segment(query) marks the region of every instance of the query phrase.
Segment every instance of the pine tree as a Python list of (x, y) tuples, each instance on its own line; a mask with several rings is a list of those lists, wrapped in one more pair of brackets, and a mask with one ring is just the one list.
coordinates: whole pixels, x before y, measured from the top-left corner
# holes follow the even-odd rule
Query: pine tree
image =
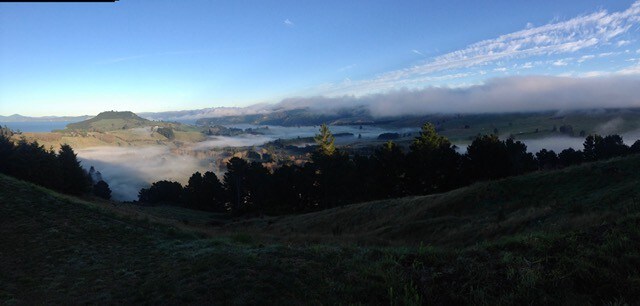
[(70, 194), (80, 194), (88, 192), (91, 187), (91, 182), (88, 175), (81, 166), (72, 148), (68, 145), (64, 143), (59, 151), (58, 156), (59, 163), (60, 161), (62, 181), (61, 191)]
[(93, 190), (94, 195), (106, 199), (110, 199), (112, 191), (111, 190), (106, 182), (102, 180), (100, 180), (94, 185)]
[(444, 147), (448, 147), (452, 144), (447, 138), (438, 134), (435, 127), (432, 123), (425, 123), (422, 127), (419, 136), (415, 138), (410, 148), (414, 151), (432, 151), (439, 148)]
[(334, 142), (335, 141), (334, 137), (326, 124), (322, 124), (320, 128), (320, 134), (316, 135), (315, 140), (319, 147), (319, 151), (324, 155), (330, 156), (334, 154), (336, 150)]
[(224, 175), (223, 179), (225, 188), (228, 194), (229, 205), (231, 209), (231, 212), (237, 215), (242, 214), (248, 203), (248, 198), (249, 194), (247, 180), (249, 165), (245, 160), (237, 157), (232, 157), (227, 163), (227, 171)]
[(421, 194), (426, 194), (441, 191), (449, 190), (461, 184), (459, 178), (459, 168), (461, 160), (461, 156), (455, 151), (455, 148), (447, 138), (438, 134), (435, 127), (432, 123), (425, 123), (422, 127), (419, 136), (415, 138), (410, 146), (410, 151), (407, 156), (405, 169), (406, 173), (405, 180), (406, 186), (412, 193)]

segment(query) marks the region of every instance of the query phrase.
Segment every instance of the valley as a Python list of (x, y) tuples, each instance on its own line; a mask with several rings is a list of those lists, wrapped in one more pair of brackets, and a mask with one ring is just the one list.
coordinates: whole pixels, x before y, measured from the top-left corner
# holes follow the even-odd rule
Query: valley
[[(13, 136), (14, 142), (24, 137), (28, 142), (35, 141), (47, 148), (56, 148), (65, 142), (75, 149), (86, 168), (93, 166), (103, 173), (105, 181), (114, 186), (114, 199), (126, 201), (137, 200), (137, 191), (158, 179), (174, 180), (185, 185), (190, 173), (212, 171), (221, 176), (230, 158), (237, 157), (260, 162), (270, 169), (289, 163), (301, 165), (308, 161), (315, 145), (313, 137), (318, 131), (318, 126), (280, 126), (251, 124), (246, 118), (226, 118), (216, 119), (215, 123), (238, 122), (228, 126), (215, 125), (201, 126), (172, 122), (147, 120), (130, 112), (106, 112), (82, 122), (70, 124), (64, 129), (46, 133), (36, 133), (24, 132)], [(496, 132), (502, 139), (511, 136), (526, 143), (532, 153), (544, 148), (559, 151), (568, 147), (580, 149), (584, 140), (580, 135), (595, 133), (620, 133), (630, 146), (640, 135), (640, 112), (635, 109), (613, 109), (570, 112), (561, 115), (556, 112), (490, 115), (435, 115), (427, 117), (409, 117), (381, 120), (375, 124), (341, 125), (348, 117), (332, 117), (331, 131), (336, 135), (336, 144), (351, 154), (370, 154), (378, 147), (390, 140), (407, 149), (417, 133), (421, 120), (433, 120), (440, 134), (449, 137), (463, 153), (471, 140), (479, 134), (492, 134)], [(307, 112), (282, 112), (277, 117), (283, 120), (290, 117), (296, 122), (308, 117)], [(351, 112), (342, 116), (355, 116)], [(287, 121), (274, 121), (283, 125)]]

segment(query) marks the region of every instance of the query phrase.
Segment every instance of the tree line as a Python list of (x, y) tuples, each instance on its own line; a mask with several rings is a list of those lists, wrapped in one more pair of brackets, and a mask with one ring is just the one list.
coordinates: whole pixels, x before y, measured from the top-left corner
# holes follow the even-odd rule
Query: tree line
[(0, 172), (20, 179), (34, 183), (53, 190), (72, 195), (79, 195), (93, 193), (98, 196), (109, 199), (111, 194), (108, 184), (101, 179), (94, 184), (91, 174), (83, 169), (73, 149), (68, 144), (63, 144), (57, 153), (53, 148), (47, 149), (36, 141), (30, 143), (23, 137), (15, 144), (8, 136), (9, 132), (0, 134)]
[(145, 205), (172, 204), (200, 210), (231, 213), (235, 215), (271, 215), (301, 213), (325, 209), (357, 202), (414, 195), (423, 195), (447, 191), (479, 181), (498, 179), (539, 170), (555, 169), (633, 153), (640, 153), (640, 140), (635, 142), (631, 147), (627, 146), (619, 135), (590, 135), (585, 138), (583, 150), (566, 149), (558, 153), (544, 149), (534, 154), (527, 151), (525, 143), (512, 139), (500, 140), (495, 134), (476, 137), (462, 155), (450, 141), (436, 132), (434, 125), (428, 123), (422, 126), (419, 136), (414, 139), (407, 153), (391, 140), (375, 150), (371, 156), (355, 155), (351, 156), (335, 147), (333, 136), (326, 125), (322, 125), (316, 139), (319, 148), (312, 154), (311, 161), (301, 166), (285, 164), (271, 172), (259, 162), (251, 162), (235, 157), (228, 161), (227, 170), (221, 180), (212, 172), (194, 173), (184, 187), (179, 182), (159, 181), (139, 191), (139, 201)]

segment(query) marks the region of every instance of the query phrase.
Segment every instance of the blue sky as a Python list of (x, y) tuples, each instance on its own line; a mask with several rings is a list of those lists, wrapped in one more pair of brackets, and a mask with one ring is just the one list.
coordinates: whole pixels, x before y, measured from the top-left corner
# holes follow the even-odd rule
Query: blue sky
[(115, 4), (93, 3), (62, 3), (0, 4), (0, 115), (20, 114), (34, 116), (95, 114), (103, 110), (162, 111), (227, 106), (246, 106), (257, 103), (275, 103), (291, 97), (355, 97), (426, 88), (463, 88), (489, 82), (494, 79), (521, 76), (556, 76), (580, 79), (638, 75), (640, 55), (640, 4), (633, 1), (279, 1), (210, 1), (122, 0)]

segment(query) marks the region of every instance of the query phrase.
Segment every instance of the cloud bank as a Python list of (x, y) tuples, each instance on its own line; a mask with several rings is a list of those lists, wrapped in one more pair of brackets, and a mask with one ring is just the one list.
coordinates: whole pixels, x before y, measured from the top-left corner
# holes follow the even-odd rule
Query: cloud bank
[(201, 118), (215, 118), (229, 116), (240, 116), (247, 115), (266, 114), (272, 112), (275, 106), (274, 104), (261, 103), (245, 107), (217, 107), (194, 110), (173, 111), (152, 113), (153, 112), (148, 112), (138, 113), (141, 117), (152, 120), (182, 120), (186, 121), (191, 120), (195, 120)]
[(284, 108), (306, 107), (317, 110), (362, 106), (368, 108), (373, 116), (377, 117), (442, 113), (482, 113), (588, 109), (593, 108), (640, 107), (640, 76), (619, 76), (584, 78), (541, 76), (526, 76), (490, 79), (484, 84), (462, 88), (430, 87), (414, 90), (409, 89), (393, 90), (386, 93), (360, 96), (347, 95), (339, 97), (327, 97), (295, 98), (283, 100), (279, 105)]

